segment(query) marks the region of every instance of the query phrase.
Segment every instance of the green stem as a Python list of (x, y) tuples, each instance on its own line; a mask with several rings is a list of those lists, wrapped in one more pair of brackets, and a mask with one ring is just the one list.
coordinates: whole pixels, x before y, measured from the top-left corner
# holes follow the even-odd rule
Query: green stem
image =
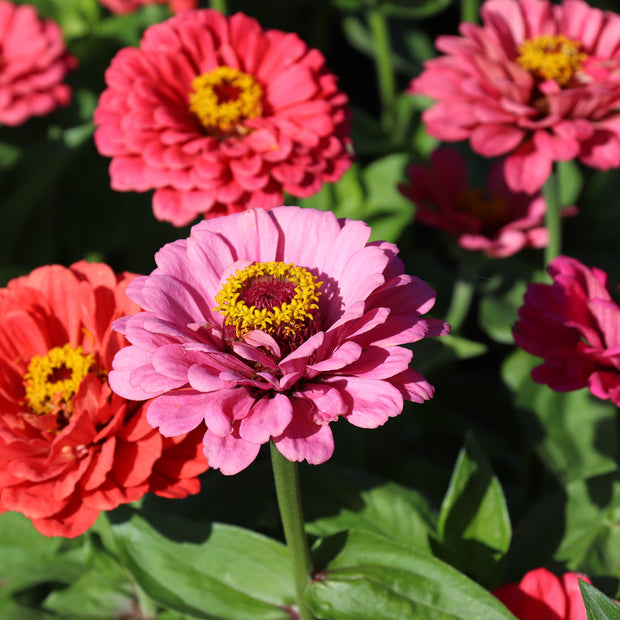
[(461, 0), (461, 21), (468, 22), (477, 23), (479, 19), (479, 4), (478, 0)]
[(290, 461), (283, 456), (271, 441), (271, 457), (278, 504), (286, 541), (291, 559), (295, 584), (300, 620), (315, 620), (305, 600), (305, 591), (310, 581), (311, 569), (311, 563), (308, 545), (304, 527), (297, 463)]
[(225, 15), (228, 15), (227, 0), (209, 0), (209, 4), (210, 8), (214, 9)]
[(475, 278), (478, 272), (480, 262), (477, 261), (473, 262), (464, 260), (460, 260), (459, 264), (457, 276), (454, 284), (450, 306), (444, 319), (451, 325), (451, 333), (455, 334), (459, 332), (469, 310), (474, 296), (475, 288)]
[(545, 249), (545, 265), (547, 265), (555, 258), (561, 254), (562, 239), (561, 236), (561, 211), (559, 201), (559, 195), (557, 173), (555, 169), (553, 169), (543, 188), (543, 193), (546, 203), (546, 210), (545, 223), (548, 231), (549, 239), (548, 245)]
[(389, 31), (385, 15), (376, 9), (369, 9), (367, 16), (373, 42), (375, 64), (377, 73), (379, 92), (382, 109), (381, 119), (384, 130), (391, 131), (394, 127), (394, 107), (396, 92), (395, 78), (392, 64)]

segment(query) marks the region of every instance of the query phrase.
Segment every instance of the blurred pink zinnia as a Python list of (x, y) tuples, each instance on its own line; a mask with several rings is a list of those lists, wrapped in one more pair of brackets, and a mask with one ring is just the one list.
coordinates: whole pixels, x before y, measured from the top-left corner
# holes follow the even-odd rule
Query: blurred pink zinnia
[(283, 203), (283, 191), (302, 198), (316, 193), (324, 182), (336, 182), (350, 165), (347, 98), (337, 87), (337, 78), (326, 70), (324, 56), (317, 50), (309, 48), (297, 35), (274, 30), (263, 31), (257, 21), (240, 13), (228, 18), (212, 9), (185, 12), (146, 30), (139, 48), (125, 48), (117, 54), (106, 74), (107, 88), (102, 94), (94, 118), (99, 127), (94, 138), (101, 154), (113, 157), (110, 169), (112, 187), (119, 191), (156, 189), (152, 203), (156, 217), (183, 226), (202, 214), (210, 217), (257, 207), (268, 209)]
[(163, 4), (168, 2), (171, 11), (175, 13), (186, 10), (197, 8), (198, 4), (198, 0), (100, 0), (101, 4), (114, 14), (127, 14), (137, 10), (142, 6), (153, 4)]
[(467, 250), (482, 251), (489, 256), (499, 258), (510, 256), (527, 247), (540, 248), (548, 244), (548, 233), (544, 223), (546, 204), (540, 192), (533, 195), (512, 192), (506, 184), (499, 161), (490, 170), (486, 188), (471, 188), (468, 183), (468, 171), (464, 159), (453, 149), (442, 147), (431, 153), (431, 165), (413, 164), (408, 171), (410, 186), (399, 186), (402, 193), (417, 204), (416, 221), (444, 230), (457, 238), (458, 245)]
[(279, 207), (267, 212), (259, 208), (195, 224), (189, 238), (166, 245), (156, 254), (157, 267), (150, 276), (138, 277), (126, 291), (145, 311), (114, 323), (133, 345), (116, 354), (109, 382), (117, 393), (132, 399), (155, 398), (147, 411), (148, 421), (170, 437), (205, 424), (204, 449), (210, 466), (234, 475), (255, 460), (261, 445), (271, 440), (288, 460), (319, 464), (330, 458), (335, 447), (329, 424), (342, 416), (356, 426), (374, 429), (402, 411), (404, 399), (420, 403), (432, 397), (434, 388), (409, 365), (413, 352), (401, 345), (448, 332), (446, 322), (421, 317), (435, 304), (433, 290), (420, 279), (405, 274), (395, 245), (385, 242), (367, 243), (371, 229), (362, 222), (337, 219), (332, 213), (294, 207)]
[(590, 579), (585, 575), (573, 572), (564, 573), (560, 579), (543, 567), (529, 571), (518, 584), (508, 584), (492, 592), (511, 612), (519, 620), (586, 620), (586, 612), (579, 586), (579, 579), (591, 584)]
[(62, 82), (67, 73), (77, 65), (76, 59), (67, 52), (60, 27), (52, 20), (40, 18), (34, 7), (27, 5), (17, 5), (7, 1), (0, 0), (0, 125), (17, 126), (34, 116), (44, 116), (61, 106), (67, 105), (71, 97), (71, 88)]
[(474, 151), (486, 157), (508, 155), (504, 164), (507, 182), (512, 190), (532, 193), (539, 189), (551, 173), (553, 162), (578, 159), (587, 165), (604, 170), (620, 165), (620, 15), (589, 7), (583, 0), (566, 0), (560, 5), (553, 5), (547, 0), (487, 0), (481, 8), (483, 26), (462, 22), (460, 29), (461, 36), (441, 36), (435, 46), (446, 55), (428, 61), (422, 74), (412, 81), (409, 92), (425, 95), (438, 101), (422, 115), (428, 132), (443, 141), (469, 140)]
[(553, 280), (552, 284), (533, 283), (528, 286), (524, 299), (524, 304), (519, 310), (519, 319), (513, 330), (516, 344), (529, 353), (544, 358), (544, 363), (532, 370), (532, 379), (561, 392), (580, 389), (587, 386), (596, 397), (611, 401), (620, 406), (620, 308), (608, 291), (608, 279), (606, 274), (599, 269), (587, 267), (575, 259), (561, 256), (549, 263), (548, 271)]

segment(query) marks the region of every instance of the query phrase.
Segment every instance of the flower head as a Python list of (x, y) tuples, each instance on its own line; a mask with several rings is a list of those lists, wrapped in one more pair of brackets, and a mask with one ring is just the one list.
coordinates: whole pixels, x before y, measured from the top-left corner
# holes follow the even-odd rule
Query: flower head
[(101, 4), (114, 14), (127, 14), (135, 11), (144, 5), (168, 3), (172, 12), (177, 13), (184, 10), (189, 10), (197, 8), (198, 4), (198, 0), (100, 0)]
[(425, 95), (438, 101), (422, 115), (428, 132), (443, 141), (469, 140), (474, 151), (486, 157), (506, 155), (504, 166), (507, 183), (512, 190), (532, 193), (541, 188), (551, 171), (553, 162), (577, 159), (588, 165), (605, 170), (620, 165), (620, 16), (588, 6), (583, 0), (564, 0), (561, 5), (553, 5), (547, 0), (486, 0), (481, 9), (483, 24), (461, 23), (459, 36), (441, 36), (435, 46), (446, 55), (428, 61), (422, 74), (411, 82), (410, 92)]
[(525, 575), (519, 584), (508, 584), (492, 592), (519, 620), (586, 620), (586, 613), (579, 586), (579, 579), (591, 584), (590, 579), (585, 575), (572, 572), (565, 573), (559, 578), (545, 568), (540, 568), (530, 571)]
[(283, 191), (302, 198), (316, 193), (324, 182), (337, 181), (352, 162), (349, 151), (347, 98), (337, 87), (337, 78), (327, 71), (322, 53), (309, 47), (294, 34), (261, 29), (257, 21), (240, 13), (228, 18), (211, 9), (187, 12), (147, 29), (138, 49), (127, 48), (118, 52), (106, 74), (108, 87), (102, 94), (95, 115), (97, 146), (101, 154), (113, 157), (110, 168), (112, 188), (121, 191), (154, 189), (153, 206), (156, 217), (183, 226), (201, 214), (210, 217), (257, 207), (268, 209), (282, 204)]
[(544, 358), (544, 363), (532, 370), (532, 378), (539, 383), (545, 384), (557, 391), (569, 391), (588, 387), (595, 396), (602, 399), (609, 399), (620, 406), (620, 308), (608, 292), (607, 275), (599, 269), (587, 267), (575, 259), (561, 256), (550, 263), (548, 271), (553, 280), (552, 284), (530, 284), (527, 289), (523, 305), (519, 310), (519, 319), (513, 330), (516, 344), (529, 353)]
[(71, 97), (71, 88), (62, 82), (67, 73), (77, 65), (76, 59), (67, 52), (60, 27), (52, 20), (40, 18), (34, 7), (27, 5), (17, 5), (7, 1), (0, 0), (0, 125), (17, 126), (34, 116), (44, 116), (61, 106), (67, 105)]
[(107, 265), (81, 262), (68, 268), (55, 265), (38, 268), (29, 275), (12, 280), (0, 293), (0, 404), (0, 511), (16, 510), (31, 519), (36, 529), (46, 535), (77, 536), (90, 527), (100, 512), (138, 499), (149, 491), (165, 497), (183, 497), (199, 491), (200, 485), (196, 476), (206, 470), (208, 464), (202, 453), (200, 432), (165, 439), (147, 423), (145, 403), (128, 401), (111, 392), (107, 379), (114, 354), (125, 345), (125, 340), (109, 328), (112, 320), (136, 311), (136, 306), (125, 297), (125, 288), (133, 276), (125, 274), (116, 277)]
[(547, 246), (548, 234), (544, 222), (546, 204), (540, 192), (533, 195), (512, 192), (507, 186), (500, 161), (491, 167), (485, 188), (471, 188), (468, 183), (468, 173), (464, 159), (454, 150), (448, 147), (442, 147), (432, 152), (430, 166), (415, 164), (408, 169), (410, 185), (399, 187), (402, 193), (417, 204), (416, 221), (445, 230), (456, 238), (459, 246), (468, 250), (484, 252), (488, 256), (499, 258), (510, 256), (526, 247), (539, 248)]
[(441, 320), (421, 318), (434, 305), (434, 292), (420, 279), (405, 274), (395, 246), (389, 243), (368, 243), (370, 228), (361, 222), (337, 219), (332, 213), (294, 207), (278, 207), (268, 212), (258, 209), (202, 222), (193, 227), (190, 238), (165, 245), (156, 255), (157, 268), (149, 276), (139, 277), (128, 287), (127, 294), (145, 310), (114, 323), (133, 345), (117, 353), (109, 379), (114, 390), (128, 399), (154, 398), (148, 410), (148, 421), (170, 437), (206, 424), (204, 447), (210, 465), (229, 475), (242, 470), (254, 460), (262, 444), (272, 440), (286, 459), (320, 464), (330, 458), (335, 447), (329, 424), (342, 417), (358, 427), (375, 428), (401, 413), (404, 399), (420, 403), (433, 396), (433, 388), (409, 365), (413, 352), (401, 345), (448, 332), (448, 326)]

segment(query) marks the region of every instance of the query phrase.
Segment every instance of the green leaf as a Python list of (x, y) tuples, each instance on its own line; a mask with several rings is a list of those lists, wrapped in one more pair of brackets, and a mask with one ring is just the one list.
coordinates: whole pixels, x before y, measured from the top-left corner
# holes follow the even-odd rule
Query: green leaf
[(410, 620), (501, 620), (514, 619), (505, 607), (486, 590), (437, 558), (376, 534), (352, 530), (323, 539), (314, 551), (315, 560), (322, 569), (309, 587), (307, 597), (313, 613), (318, 617), (333, 620), (392, 620), (399, 618)]
[[(150, 597), (166, 608), (208, 619), (237, 620), (291, 620), (285, 608), (294, 603), (294, 593), (288, 551), (281, 543), (244, 529), (221, 524), (198, 524), (184, 519), (169, 517), (157, 517), (157, 530), (138, 514), (132, 514), (127, 520), (113, 524), (112, 528), (121, 557), (139, 584)], [(124, 509), (114, 514), (127, 515), (130, 510)]]
[(586, 610), (587, 620), (620, 620), (620, 607), (617, 602), (606, 596), (594, 587), (582, 580), (579, 580), (580, 587)]
[(463, 448), (458, 457), (447, 492), (442, 503), (438, 521), (438, 537), (446, 560), (459, 569), (472, 575), (480, 582), (491, 587), (498, 585), (497, 580), (502, 577), (497, 565), (510, 546), (511, 534), (511, 526), (503, 491), (484, 454), (472, 435), (468, 434)]
[(620, 456), (620, 438), (617, 407), (611, 403), (594, 398), (587, 389), (564, 393), (555, 392), (547, 386), (534, 383), (530, 376), (531, 370), (543, 361), (522, 351), (518, 350), (505, 361), (502, 371), (503, 379), (515, 394), (515, 404), (526, 428), (545, 464), (559, 479), (564, 481), (587, 477), (615, 470)]

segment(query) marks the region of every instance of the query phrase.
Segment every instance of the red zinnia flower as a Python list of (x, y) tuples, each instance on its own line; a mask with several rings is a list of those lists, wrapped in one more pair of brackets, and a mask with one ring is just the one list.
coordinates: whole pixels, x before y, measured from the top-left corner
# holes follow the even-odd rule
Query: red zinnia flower
[(106, 265), (81, 262), (67, 268), (56, 265), (41, 267), (29, 275), (12, 280), (0, 293), (0, 509), (21, 512), (32, 521), (36, 529), (46, 535), (77, 536), (90, 527), (100, 512), (138, 499), (149, 491), (165, 497), (183, 497), (199, 491), (200, 484), (196, 476), (207, 469), (207, 462), (201, 452), (201, 432), (165, 439), (147, 423), (144, 402), (129, 402), (112, 393), (106, 379), (113, 357), (126, 341), (109, 327), (112, 320), (136, 311), (137, 307), (125, 297), (125, 288), (134, 277), (126, 274), (117, 277)]
[(551, 172), (553, 162), (577, 159), (588, 165), (605, 170), (620, 164), (620, 16), (590, 7), (581, 0), (566, 0), (560, 5), (553, 5), (547, 0), (487, 0), (481, 8), (483, 26), (462, 22), (460, 29), (461, 36), (441, 36), (436, 43), (437, 49), (445, 54), (426, 63), (424, 72), (410, 84), (410, 93), (427, 95), (438, 102), (423, 114), (429, 134), (445, 141), (469, 140), (474, 151), (486, 157), (508, 155), (504, 163), (507, 182), (512, 190), (532, 193), (541, 187)]
[(527, 573), (519, 584), (508, 584), (492, 592), (519, 620), (586, 620), (585, 608), (579, 586), (579, 579), (591, 584), (590, 579), (585, 575), (572, 572), (564, 573), (560, 579), (545, 568), (538, 568)]
[(553, 284), (529, 284), (524, 299), (524, 304), (519, 310), (519, 319), (513, 331), (516, 344), (531, 354), (544, 358), (544, 363), (532, 370), (532, 378), (539, 383), (545, 384), (557, 391), (570, 391), (588, 387), (595, 396), (602, 399), (611, 399), (615, 404), (620, 405), (620, 308), (608, 291), (607, 275), (599, 269), (587, 267), (575, 259), (561, 256), (549, 263), (548, 271), (553, 279)]
[[(497, 162), (490, 170), (486, 188), (471, 188), (468, 183), (468, 170), (464, 160), (455, 150), (442, 146), (431, 154), (431, 166), (415, 164), (408, 169), (410, 185), (399, 187), (402, 193), (416, 203), (416, 221), (444, 230), (457, 238), (458, 245), (467, 250), (482, 251), (489, 256), (499, 258), (511, 256), (526, 247), (539, 248), (546, 246), (548, 242), (548, 232), (544, 224), (546, 204), (540, 192), (533, 195), (512, 192), (506, 185), (501, 162)], [(564, 216), (575, 212), (572, 208), (564, 210)]]
[(66, 51), (60, 27), (52, 20), (40, 18), (34, 7), (27, 5), (16, 5), (10, 2), (0, 0), (0, 124), (12, 126), (20, 125), (33, 116), (43, 116), (57, 108), (68, 104), (71, 96), (70, 86), (62, 83), (67, 73), (77, 65), (77, 60)]
[(138, 49), (126, 47), (117, 54), (106, 74), (107, 88), (102, 94), (95, 115), (95, 141), (100, 153), (113, 157), (110, 169), (112, 187), (119, 191), (156, 189), (152, 205), (157, 218), (183, 226), (202, 213), (210, 217), (257, 207), (268, 209), (283, 204), (283, 191), (302, 198), (318, 191), (324, 183), (338, 180), (350, 164), (348, 129), (347, 97), (337, 89), (337, 78), (326, 70), (323, 54), (309, 47), (296, 35), (274, 30), (263, 31), (255, 20), (240, 13), (228, 18), (213, 9), (185, 12), (147, 29)]
[(144, 5), (168, 3), (172, 12), (175, 13), (185, 10), (190, 10), (198, 7), (198, 0), (100, 0), (101, 4), (114, 14), (127, 14), (137, 10)]

